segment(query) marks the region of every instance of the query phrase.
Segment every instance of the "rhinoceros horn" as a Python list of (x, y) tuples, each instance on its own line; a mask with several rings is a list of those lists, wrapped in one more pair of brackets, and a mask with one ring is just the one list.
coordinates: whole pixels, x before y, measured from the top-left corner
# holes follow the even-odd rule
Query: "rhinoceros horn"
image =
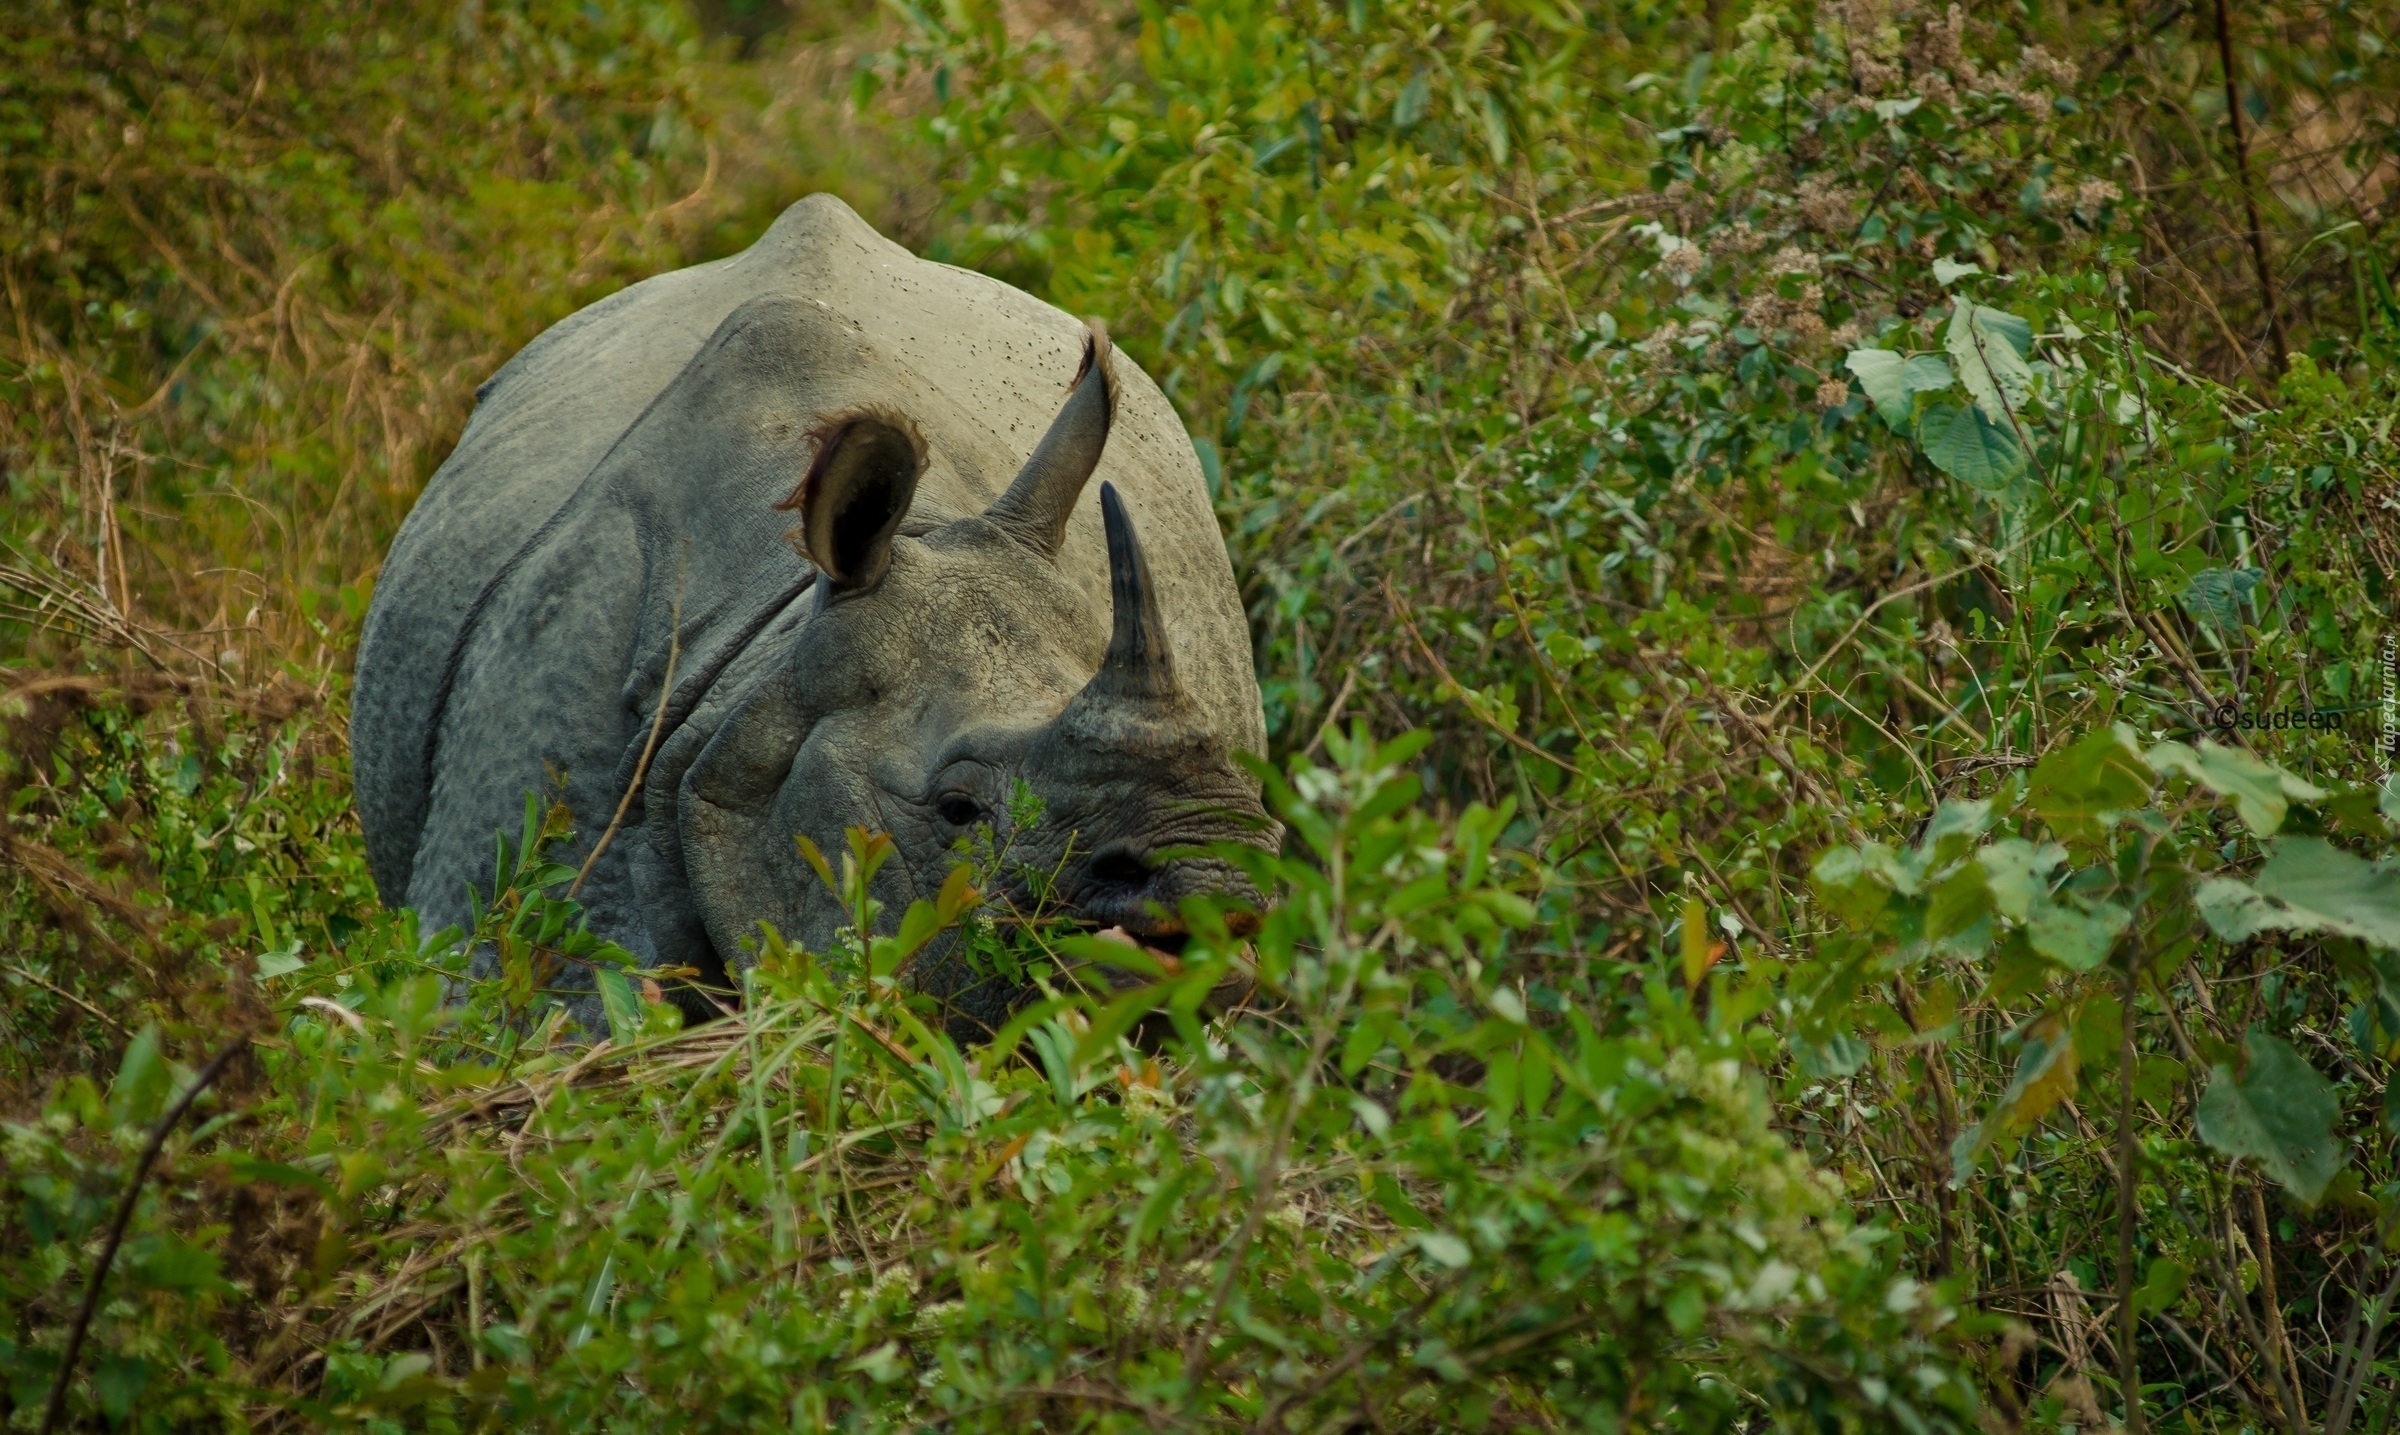
[(1146, 559), (1127, 509), (1113, 484), (1103, 482), (1100, 495), (1111, 575), (1112, 635), (1102, 665), (1086, 691), (1094, 699), (1180, 703), (1184, 693), (1178, 681), (1168, 635)]
[(1087, 320), (1086, 343), (1070, 396), (1008, 489), (985, 510), (984, 519), (1040, 552), (1054, 556), (1060, 549), (1075, 504), (1099, 461), (1113, 421), (1116, 400), (1112, 349), (1104, 329), (1096, 320)]

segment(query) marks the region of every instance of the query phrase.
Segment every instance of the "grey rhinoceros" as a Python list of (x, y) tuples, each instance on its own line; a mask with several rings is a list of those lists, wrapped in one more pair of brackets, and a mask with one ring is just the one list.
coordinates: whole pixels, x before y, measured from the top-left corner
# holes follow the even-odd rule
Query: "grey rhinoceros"
[[(1263, 748), (1262, 711), (1235, 582), (1191, 444), (1164, 395), (1096, 329), (994, 279), (912, 257), (829, 195), (800, 200), (742, 255), (647, 280), (555, 324), (481, 387), (473, 420), (402, 528), (377, 583), (358, 651), (351, 730), (356, 792), (373, 876), (386, 902), (414, 907), (432, 928), (468, 917), (471, 883), (489, 888), (497, 832), (515, 833), (528, 790), (565, 800), (580, 863), (624, 803), (623, 818), (580, 893), (596, 929), (653, 966), (689, 966), (718, 981), (740, 971), (762, 920), (798, 943), (828, 943), (844, 915), (796, 849), (799, 834), (836, 853), (850, 825), (889, 832), (897, 847), (874, 892), (893, 916), (941, 884), (960, 838), (989, 823), (1007, 840), (1009, 797), (1021, 777), (1047, 806), (1011, 858), (1057, 875), (1054, 896), (1076, 918), (1177, 950), (1179, 900), (1203, 891), (1254, 897), (1232, 864), (1167, 850), (1229, 840), (1269, 843), (1255, 784), (1233, 755)], [(1024, 995), (948, 956), (919, 964), (918, 984), (946, 1001), (954, 1033), (987, 1028)]]

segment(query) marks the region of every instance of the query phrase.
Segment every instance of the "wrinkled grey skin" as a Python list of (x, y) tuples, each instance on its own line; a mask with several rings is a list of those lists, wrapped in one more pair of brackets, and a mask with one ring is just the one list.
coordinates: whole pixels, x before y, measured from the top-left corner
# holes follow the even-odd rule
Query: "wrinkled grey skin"
[[(527, 790), (567, 801), (577, 821), (569, 862), (580, 864), (641, 772), (623, 821), (580, 893), (596, 928), (654, 966), (692, 966), (717, 982), (742, 969), (760, 921), (820, 949), (843, 921), (838, 904), (797, 854), (795, 833), (839, 854), (850, 825), (890, 832), (898, 850), (875, 887), (889, 920), (941, 884), (959, 838), (983, 822), (1008, 835), (1007, 797), (1021, 775), (1048, 805), (1014, 855), (1060, 875), (1057, 896), (1094, 927), (1118, 925), (1172, 950), (1179, 899), (1203, 891), (1255, 897), (1230, 865), (1160, 849), (1219, 840), (1274, 841), (1234, 752), (1263, 749), (1263, 719), (1235, 584), (1188, 437), (1158, 389), (1094, 330), (994, 279), (913, 258), (828, 195), (798, 202), (745, 254), (643, 282), (552, 327), (484, 385), (475, 417), (402, 529), (382, 572), (361, 638), (351, 720), (356, 790), (373, 873), (385, 901), (416, 908), (429, 930), (467, 920), (470, 884), (489, 889), (497, 833), (516, 833)], [(974, 1035), (1023, 997), (942, 954), (919, 962), (918, 985), (946, 999), (954, 1033)], [(654, 753), (641, 767), (672, 669)]]

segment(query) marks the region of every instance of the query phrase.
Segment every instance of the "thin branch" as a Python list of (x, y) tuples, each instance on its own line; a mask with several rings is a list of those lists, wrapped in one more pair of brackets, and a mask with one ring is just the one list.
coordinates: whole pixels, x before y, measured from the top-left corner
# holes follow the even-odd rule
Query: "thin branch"
[(2248, 227), (2248, 240), (2272, 341), (2271, 372), (2279, 378), (2286, 369), (2289, 344), (2256, 203), (2249, 162), (2247, 128), (2239, 97), (2231, 35), (2228, 0), (2214, 0), (2219, 55), (2237, 170)]
[(40, 1429), (41, 1435), (51, 1435), (59, 1426), (80, 1353), (103, 1291), (104, 1283), (128, 1229), (147, 1176), (173, 1129), (177, 1126), (199, 1095), (214, 1083), (235, 1056), (248, 1048), (249, 1038), (245, 1034), (217, 1053), (199, 1072), (191, 1084), (160, 1119), (139, 1156), (117, 1208), (108, 1235), (86, 1287), (83, 1302), (74, 1321), (49, 1396)]

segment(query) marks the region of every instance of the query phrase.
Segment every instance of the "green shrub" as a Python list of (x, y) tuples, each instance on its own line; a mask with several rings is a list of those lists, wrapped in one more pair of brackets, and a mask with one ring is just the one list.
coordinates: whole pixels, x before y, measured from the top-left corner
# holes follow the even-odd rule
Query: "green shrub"
[[(1513, 1424), (1966, 1428), (1974, 1395), (1949, 1366), (1948, 1302), (1892, 1267), (1878, 1236), (1772, 1128), (1747, 1022), (1765, 993), (1648, 972), (1634, 1013), (1532, 1007), (1508, 968), (1533, 909), (1517, 891), (1533, 875), (1493, 850), (1508, 812), (1475, 809), (1441, 825), (1417, 807), (1416, 738), (1380, 747), (1361, 735), (1330, 740), (1333, 769), (1298, 762), (1269, 786), (1302, 851), (1251, 862), (1283, 900), (1245, 951), (1204, 913), (1185, 968), (1106, 1001), (1069, 992), (1031, 1009), (991, 1046), (963, 1054), (919, 1020), (892, 979), (844, 980), (769, 935), (739, 1017), (682, 1033), (663, 1004), (598, 1048), (496, 1044), (495, 1031), (557, 1033), (512, 1011), (504, 979), (442, 1004), (453, 946), (398, 925), (264, 982), (277, 1013), (240, 1102), (213, 1100), (151, 1185), (110, 1285), (78, 1408), (160, 1429), (287, 1408), (315, 1422), (548, 1428), (1024, 1428), (1029, 1419), (1119, 1429), (1403, 1419), (1436, 1429)], [(75, 1077), (6, 1137), (14, 1182), (0, 1272), (17, 1325), (1, 1357), (19, 1411), (49, 1379), (91, 1246), (138, 1146), (180, 1078), (145, 1030), (107, 1090)], [(572, 872), (528, 862), (473, 936), (494, 941)], [(1234, 959), (1256, 964), (1258, 1004), (1219, 1030), (1192, 1013)], [(1143, 1012), (1164, 1011), (1181, 1034), (1155, 1056), (1123, 1040)]]

